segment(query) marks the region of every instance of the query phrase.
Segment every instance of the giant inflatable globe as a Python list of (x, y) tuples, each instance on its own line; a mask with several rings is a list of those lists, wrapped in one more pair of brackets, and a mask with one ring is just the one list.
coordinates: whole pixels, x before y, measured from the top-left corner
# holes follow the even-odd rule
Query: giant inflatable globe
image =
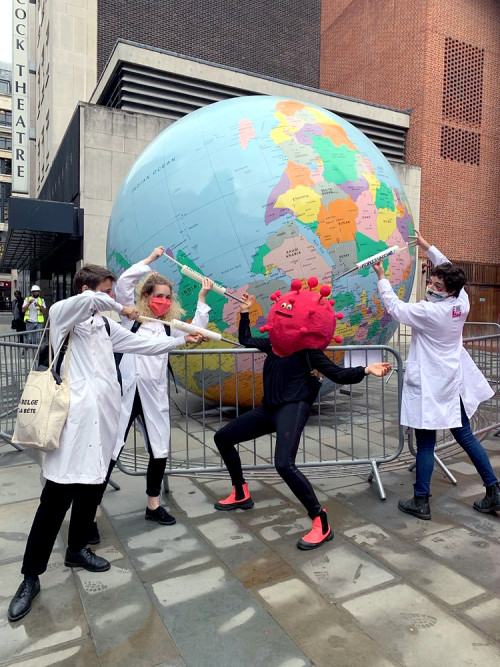
[[(319, 107), (289, 99), (267, 96), (248, 96), (219, 102), (190, 113), (166, 129), (143, 151), (129, 172), (113, 205), (106, 248), (109, 267), (119, 273), (149, 254), (155, 246), (164, 245), (175, 259), (225, 285), (233, 294), (253, 293), (257, 298), (257, 307), (250, 316), (254, 334), (258, 335), (271, 307), (270, 295), (277, 291), (289, 292), (292, 280), (316, 276), (321, 283), (333, 284), (334, 309), (345, 314), (334, 333), (346, 344), (387, 344), (396, 326), (378, 300), (376, 273), (369, 269), (334, 280), (360, 261), (393, 245), (404, 246), (413, 230), (412, 217), (404, 190), (387, 160), (368, 138), (345, 120)], [(221, 394), (224, 404), (251, 404), (254, 371), (249, 354), (238, 360), (236, 379), (234, 357), (223, 358), (221, 370), (217, 355), (209, 355), (201, 372), (201, 358), (190, 367), (187, 389), (218, 401)], [(238, 302), (211, 292), (206, 300), (211, 307), (210, 328), (237, 341)], [(173, 280), (188, 319), (194, 315), (199, 284), (180, 273), (180, 267), (163, 256), (153, 268)], [(387, 275), (400, 298), (408, 300), (414, 275), (413, 256), (406, 250), (385, 260)], [(220, 349), (225, 343), (208, 343)]]

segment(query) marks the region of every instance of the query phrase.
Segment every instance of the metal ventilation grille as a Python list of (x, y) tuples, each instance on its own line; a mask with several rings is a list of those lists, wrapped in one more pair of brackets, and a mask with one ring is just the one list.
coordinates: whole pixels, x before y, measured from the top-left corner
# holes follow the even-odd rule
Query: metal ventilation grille
[[(186, 76), (122, 62), (118, 66), (106, 87), (103, 91), (97, 103), (106, 106), (121, 109), (125, 111), (166, 117), (176, 120), (206, 105), (233, 97), (253, 95), (258, 93), (245, 89), (228, 86)], [(380, 150), (388, 160), (395, 162), (405, 162), (406, 130), (399, 127), (342, 113), (331, 109), (338, 115), (347, 120), (365, 134)]]

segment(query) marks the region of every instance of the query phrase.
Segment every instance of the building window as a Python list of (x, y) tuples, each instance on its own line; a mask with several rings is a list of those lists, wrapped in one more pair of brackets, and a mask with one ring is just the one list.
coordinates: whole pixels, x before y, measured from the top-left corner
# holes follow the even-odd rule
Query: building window
[(11, 137), (8, 137), (0, 136), (0, 149), (4, 149), (11, 150), (12, 148), (12, 141)]
[(4, 223), (8, 223), (8, 200), (11, 194), (11, 183), (0, 183), (0, 222)]
[(0, 93), (3, 94), (11, 94), (11, 82), (8, 80), (4, 79), (0, 79)]
[(441, 147), (440, 154), (442, 158), (473, 165), (480, 165), (480, 141), (481, 135), (478, 133), (448, 126), (441, 127)]
[(0, 174), (5, 175), (11, 175), (12, 171), (11, 166), (11, 159), (5, 158), (0, 158)]
[(6, 126), (11, 127), (12, 125), (12, 113), (13, 112), (0, 109), (0, 125), (2, 126)]

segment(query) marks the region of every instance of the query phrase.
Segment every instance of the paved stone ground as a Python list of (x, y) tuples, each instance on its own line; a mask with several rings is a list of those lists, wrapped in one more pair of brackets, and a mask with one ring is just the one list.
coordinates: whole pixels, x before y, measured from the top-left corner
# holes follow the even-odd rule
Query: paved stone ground
[[(380, 502), (376, 487), (359, 477), (324, 477), (313, 481), (335, 527), (335, 540), (311, 553), (297, 551), (295, 542), (311, 525), (287, 487), (275, 478), (251, 483), (255, 509), (224, 514), (213, 510), (213, 500), (228, 494), (229, 482), (218, 479), (172, 477), (165, 501), (179, 522), (173, 527), (163, 527), (144, 521), (144, 478), (114, 473), (120, 491), (107, 490), (99, 518), (102, 540), (96, 551), (112, 562), (112, 570), (99, 574), (64, 567), (65, 524), (30, 615), (13, 625), (6, 620), (7, 606), (20, 581), (20, 562), (41, 489), (40, 469), (31, 452), (16, 452), (8, 444), (0, 444), (0, 665), (16, 664), (33, 667), (49, 665), (114, 665), (180, 667), (234, 667), (235, 663), (258, 667), (340, 666), (360, 663), (377, 667), (392, 665), (500, 665), (500, 516), (480, 515), (471, 508), (472, 501), (484, 492), (466, 456), (447, 461), (459, 482), (455, 487), (437, 469), (433, 478), (432, 521), (419, 521), (397, 511), (397, 499), (411, 495), (413, 476), (406, 470), (381, 472), (388, 500)], [(336, 432), (361, 430), (365, 417), (352, 421), (338, 412)], [(496, 469), (500, 471), (500, 438), (490, 436), (485, 442)], [(211, 439), (209, 418), (205, 436), (197, 435), (196, 419), (187, 429), (196, 442)], [(378, 425), (369, 421), (375, 445)], [(179, 456), (181, 450), (173, 442), (173, 456)], [(180, 424), (178, 442), (186, 441)], [(9, 329), (0, 317), (0, 332)]]
[[(121, 491), (107, 490), (99, 521), (103, 539), (96, 552), (113, 562), (110, 572), (97, 574), (63, 567), (65, 525), (29, 615), (15, 625), (6, 621), (7, 606), (20, 581), (20, 563), (41, 487), (39, 467), (28, 451), (19, 453), (4, 443), (0, 448), (0, 664), (40, 667), (47, 665), (104, 666), (233, 667), (237, 664), (278, 667), (364, 665), (379, 667), (393, 665), (500, 665), (500, 516), (477, 514), (470, 505), (483, 490), (467, 458), (459, 457), (450, 466), (459, 482), (455, 487), (437, 470), (433, 480), (432, 521), (419, 521), (396, 510), (397, 499), (411, 495), (412, 474), (405, 470), (382, 473), (388, 501), (380, 502), (375, 488), (358, 477), (317, 479), (314, 484), (335, 525), (335, 539), (315, 552), (300, 552), (294, 545), (310, 523), (286, 487), (276, 480), (252, 483), (255, 509), (224, 514), (214, 511), (213, 501), (228, 491), (227, 481), (172, 477), (166, 503), (178, 519), (174, 527), (163, 527), (144, 521), (144, 478), (115, 473)], [(496, 468), (500, 469), (499, 439), (491, 436), (485, 442)]]

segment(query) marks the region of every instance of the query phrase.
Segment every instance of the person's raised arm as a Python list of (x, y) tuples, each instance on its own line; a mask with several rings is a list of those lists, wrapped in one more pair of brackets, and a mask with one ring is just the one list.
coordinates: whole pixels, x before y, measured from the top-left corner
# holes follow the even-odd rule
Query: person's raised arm
[(56, 348), (61, 338), (65, 336), (74, 326), (84, 321), (92, 316), (96, 310), (106, 311), (111, 310), (121, 314), (132, 314), (133, 308), (125, 308), (113, 299), (105, 292), (95, 292), (91, 289), (87, 289), (80, 294), (55, 303), (51, 308), (50, 315), (51, 329), (57, 332), (57, 340), (53, 341)]
[(249, 312), (255, 301), (255, 296), (244, 293), (243, 296), (243, 302), (239, 304), (240, 312), (240, 317), (238, 335), (239, 343), (244, 346), (250, 348), (254, 347), (267, 353), (271, 351), (272, 347), (268, 336), (258, 337), (252, 337), (250, 329), (250, 317)]
[(150, 264), (164, 254), (164, 246), (157, 246), (147, 257), (133, 265), (120, 275), (116, 284), (116, 298), (119, 303), (128, 306), (134, 305), (135, 301), (135, 287), (138, 281), (151, 271)]
[(436, 247), (425, 240), (418, 230), (414, 228), (414, 235), (409, 235), (409, 239), (414, 240), (416, 245), (420, 248), (426, 252), (430, 260), (434, 266), (438, 266), (445, 263), (449, 263), (449, 259), (440, 251)]
[(114, 352), (153, 355), (167, 353), (185, 344), (193, 343), (197, 345), (204, 341), (202, 333), (188, 334), (180, 337), (168, 336), (164, 336), (157, 338), (147, 338), (133, 334), (129, 331), (112, 320), (108, 320), (110, 327), (110, 335)]
[(430, 323), (429, 312), (429, 306), (426, 302), (412, 303), (406, 303), (400, 300), (394, 292), (389, 280), (387, 280), (382, 262), (378, 262), (372, 266), (378, 278), (378, 290), (387, 311), (396, 321), (407, 325), (419, 330), (423, 330), (428, 328)]

